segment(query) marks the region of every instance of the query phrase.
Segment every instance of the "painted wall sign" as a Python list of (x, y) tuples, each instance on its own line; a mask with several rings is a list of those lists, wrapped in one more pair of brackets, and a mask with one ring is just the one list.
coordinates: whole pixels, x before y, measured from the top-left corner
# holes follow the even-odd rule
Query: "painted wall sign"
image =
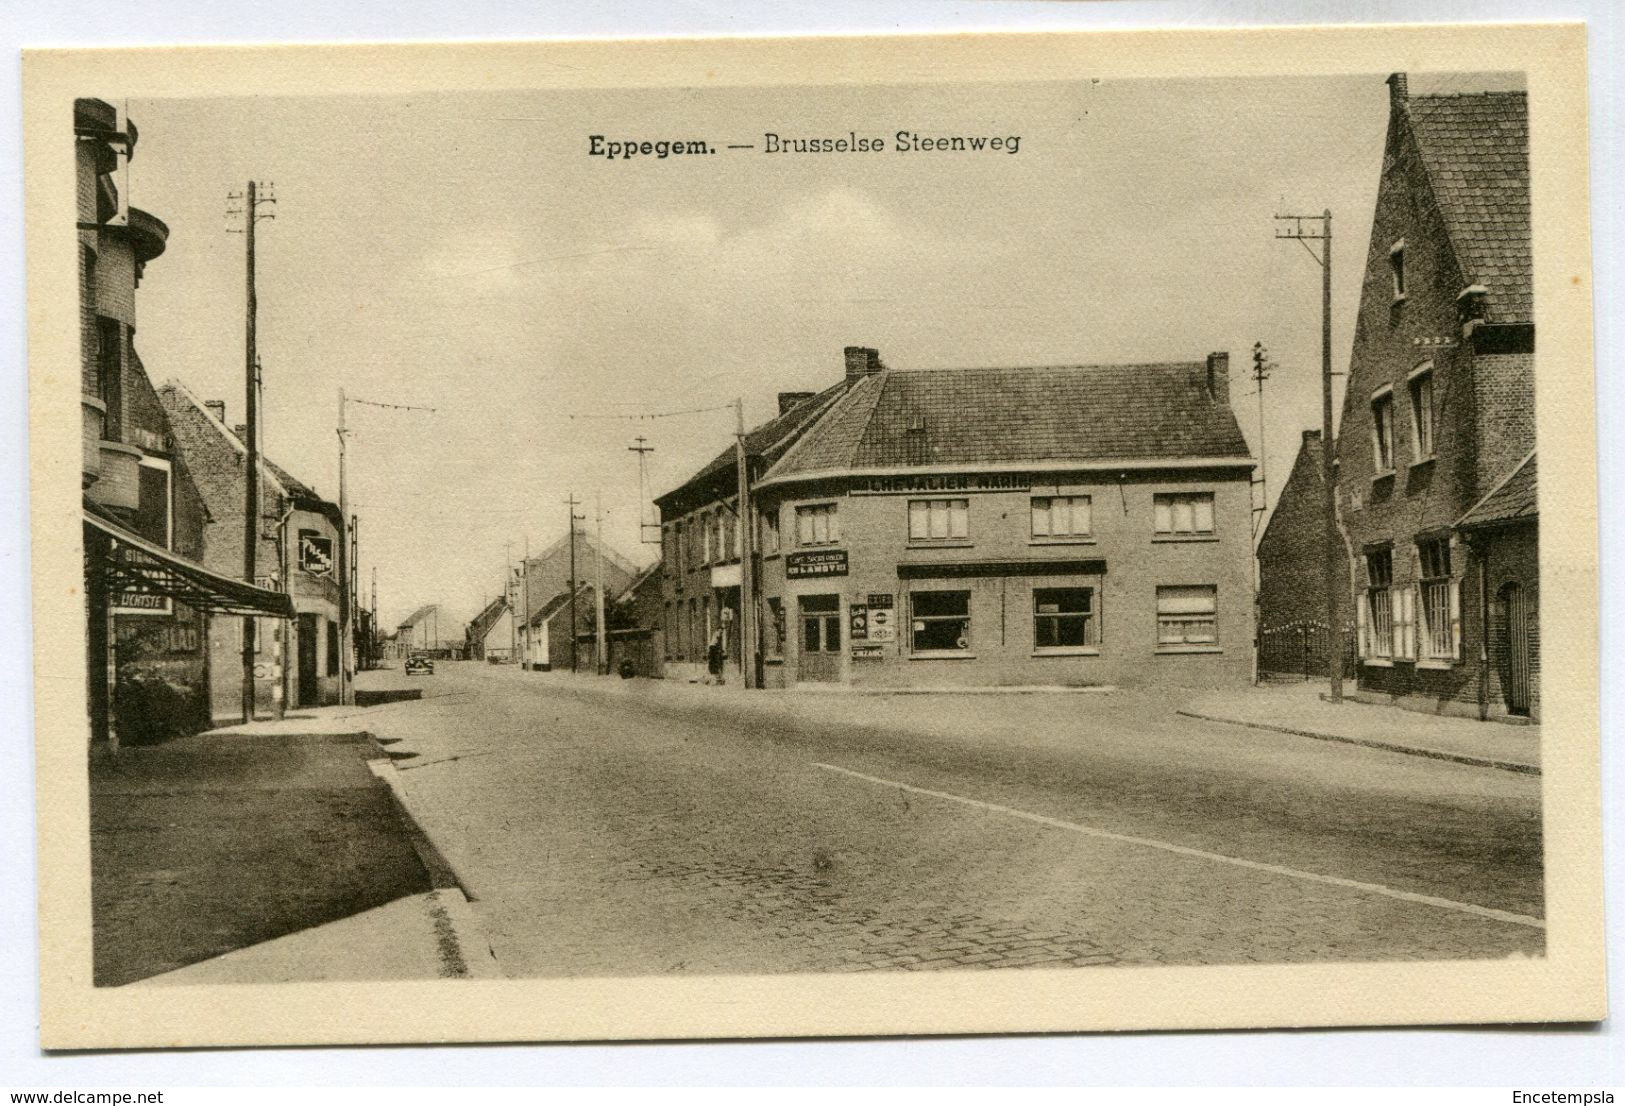
[(850, 487), (851, 494), (890, 494), (943, 491), (976, 492), (1017, 491), (1029, 490), (1032, 485), (1032, 475), (1028, 473), (952, 473), (946, 474), (913, 473), (900, 475), (857, 477)]
[(300, 570), (312, 576), (330, 576), (333, 571), (333, 539), (321, 534), (317, 531), (301, 529), (299, 533), (298, 546), (298, 561)]
[(793, 579), (848, 575), (848, 555), (846, 550), (793, 551), (785, 556), (785, 573), (787, 578)]
[(877, 609), (872, 607), (868, 612), (868, 623), (867, 628), (868, 640), (876, 642), (892, 642), (896, 640), (896, 625), (894, 619), (894, 611), (888, 608)]

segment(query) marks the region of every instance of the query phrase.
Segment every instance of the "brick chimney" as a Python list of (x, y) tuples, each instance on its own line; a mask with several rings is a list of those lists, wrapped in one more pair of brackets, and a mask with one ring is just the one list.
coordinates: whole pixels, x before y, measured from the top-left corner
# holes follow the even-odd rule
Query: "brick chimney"
[(246, 443), (247, 439), (247, 428), (246, 424), (238, 424), (232, 429), (238, 440)]
[(1393, 72), (1386, 80), (1390, 90), (1390, 107), (1392, 113), (1396, 113), (1407, 105), (1408, 99), (1408, 84), (1406, 72)]
[(211, 400), (205, 402), (204, 407), (218, 420), (224, 425), (226, 409), (226, 403), (222, 400)]
[(857, 346), (847, 346), (845, 350), (845, 359), (846, 375), (848, 379), (878, 372), (881, 367), (878, 351), (873, 348)]
[(778, 397), (778, 411), (781, 416), (813, 397), (815, 393), (809, 392), (779, 392)]
[(1226, 406), (1230, 405), (1229, 352), (1214, 352), (1209, 354), (1206, 360), (1206, 382), (1209, 395), (1216, 403)]

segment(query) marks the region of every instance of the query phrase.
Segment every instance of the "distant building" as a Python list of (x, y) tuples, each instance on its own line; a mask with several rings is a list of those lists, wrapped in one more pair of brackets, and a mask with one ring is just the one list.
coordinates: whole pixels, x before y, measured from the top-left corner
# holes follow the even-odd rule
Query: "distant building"
[[(1391, 112), (1337, 446), (1336, 501), (1346, 545), (1358, 664), (1358, 697), (1429, 711), (1490, 717), (1539, 717), (1538, 538), (1535, 449), (1535, 379), (1527, 101), (1523, 91), (1411, 96), (1405, 73), (1389, 76)], [(1296, 585), (1265, 569), (1264, 595), (1292, 595)]]
[[(633, 675), (651, 678), (663, 677), (662, 643), (660, 637), (664, 597), (660, 563), (656, 562), (640, 572), (623, 591), (610, 602), (607, 610), (608, 632), (607, 660), (609, 674), (621, 674), (625, 664)], [(595, 643), (590, 634), (586, 643), (586, 655), (590, 656)]]
[[(259, 497), (262, 522), (255, 554), (256, 578), (263, 587), (286, 592), (293, 601), (294, 619), (260, 619), (255, 635), (255, 712), (269, 715), (288, 707), (331, 705), (338, 702), (341, 658), (339, 546), (344, 531), (339, 508), (262, 454)], [(202, 401), (177, 381), (160, 388), (159, 396), (209, 512), (206, 565), (222, 574), (242, 574), (247, 471), (246, 427), (228, 428), (224, 401)], [(208, 636), (212, 714), (220, 721), (241, 717), (243, 619), (218, 615), (209, 620)]]
[(468, 658), (474, 660), (486, 660), (496, 663), (508, 663), (514, 659), (516, 628), (506, 595), (493, 600), (467, 625), (466, 648)]
[[(572, 580), (578, 589), (593, 582), (601, 569), (605, 597), (619, 596), (639, 573), (637, 566), (628, 558), (578, 528), (540, 553), (523, 561), (515, 599), (521, 657), (531, 669), (571, 668), (571, 639), (592, 626), (595, 605), (590, 598), (584, 607), (579, 594), (573, 606), (569, 602)], [(550, 620), (560, 613), (563, 620), (544, 633), (534, 615), (561, 595), (564, 603), (559, 612), (548, 614)], [(554, 632), (566, 635), (558, 643), (548, 636)], [(592, 671), (590, 660), (584, 669)]]
[(164, 252), (169, 228), (118, 193), (119, 167), (137, 145), (137, 127), (103, 100), (83, 99), (74, 102), (83, 422), (82, 474), (84, 557), (88, 658), (87, 703), (93, 746), (115, 750), (120, 742), (153, 741), (206, 728), (210, 720), (209, 669), (204, 622), (210, 613), (284, 615), (292, 611), (285, 596), (241, 579), (241, 569), (224, 574), (206, 566), (206, 508), (193, 474), (135, 346), (136, 290), (146, 265)]
[[(764, 686), (830, 682), (872, 686), (1051, 685), (1236, 685), (1251, 675), (1253, 632), (1249, 498), (1252, 461), (1231, 408), (1227, 354), (1187, 363), (889, 371), (872, 349), (851, 347), (841, 384), (800, 403), (750, 436), (746, 449), (762, 470), (753, 477)], [(699, 517), (700, 541), (671, 532), (668, 634), (681, 658), (704, 658), (705, 631), (735, 623), (726, 511), (720, 551), (714, 541), (716, 512), (705, 515), (701, 487), (716, 463), (658, 502), (669, 526)], [(710, 580), (696, 579), (694, 561), (710, 561)]]
[(418, 608), (397, 627), (396, 644), (401, 656), (408, 657), (415, 653), (433, 651), (438, 647), (439, 606), (434, 604), (427, 604)]
[[(557, 593), (535, 608), (522, 628), (523, 663), (528, 670), (543, 672), (570, 669), (573, 651), (579, 649), (578, 640), (582, 626), (590, 627), (594, 608), (594, 591), (590, 585), (582, 585), (574, 592), (575, 628), (571, 625), (572, 593), (567, 590)], [(587, 663), (578, 665), (581, 671), (592, 672), (589, 651)]]

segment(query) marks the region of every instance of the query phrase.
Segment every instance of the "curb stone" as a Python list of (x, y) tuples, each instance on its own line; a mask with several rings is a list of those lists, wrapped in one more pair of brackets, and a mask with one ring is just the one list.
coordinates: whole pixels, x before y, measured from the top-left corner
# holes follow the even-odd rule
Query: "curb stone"
[(1539, 766), (1520, 762), (1508, 761), (1372, 739), (1348, 736), (1206, 714), (1178, 708), (1174, 713), (1187, 717), (1265, 731), (1283, 733), (1318, 740), (1341, 743), (1426, 758), (1523, 774), (1540, 776), (1542, 772)]

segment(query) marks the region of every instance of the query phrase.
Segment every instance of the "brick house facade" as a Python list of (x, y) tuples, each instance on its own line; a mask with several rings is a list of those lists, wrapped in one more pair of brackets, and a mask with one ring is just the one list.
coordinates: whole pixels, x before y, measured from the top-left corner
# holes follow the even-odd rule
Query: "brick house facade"
[[(1306, 429), (1296, 460), (1257, 545), (1260, 585), (1258, 601), (1259, 640), (1258, 669), (1261, 676), (1290, 674), (1308, 677), (1325, 674), (1330, 635), (1326, 623), (1327, 594), (1324, 559), (1322, 432)], [(1354, 626), (1345, 559), (1334, 595), (1338, 602), (1345, 643), (1344, 676), (1354, 676)]]
[[(1527, 103), (1523, 92), (1410, 96), (1405, 73), (1391, 75), (1388, 130), (1336, 450), (1337, 509), (1350, 561), (1350, 602), (1354, 611), (1359, 697), (1425, 710), (1468, 715), (1538, 717), (1538, 559), (1535, 546), (1534, 473), (1534, 329), (1532, 319)], [(1511, 525), (1465, 526), (1466, 516), (1527, 461), (1528, 513)], [(1278, 559), (1264, 571), (1263, 595), (1293, 595)], [(1496, 675), (1497, 657), (1514, 655), (1525, 659), (1505, 680)], [(1322, 609), (1304, 603), (1306, 618)]]
[[(870, 686), (1027, 685), (1236, 685), (1251, 677), (1253, 620), (1249, 526), (1251, 459), (1229, 404), (1228, 357), (1173, 364), (892, 371), (870, 349), (851, 347), (842, 383), (793, 407), (746, 439), (754, 467), (751, 487), (763, 687), (828, 682)], [(737, 552), (723, 515), (721, 558), (714, 539), (716, 510), (692, 491), (704, 472), (660, 501), (668, 540), (667, 627), (679, 662), (702, 647), (716, 612), (737, 601)]]
[[(269, 716), (289, 707), (329, 705), (338, 702), (341, 604), (336, 559), (342, 530), (338, 507), (263, 456), (259, 503), (263, 517), (255, 556), (256, 576), (263, 586), (289, 594), (295, 611), (293, 619), (260, 618), (256, 627), (255, 713)], [(224, 402), (200, 400), (182, 384), (171, 381), (158, 393), (210, 514), (205, 565), (225, 575), (242, 576), (243, 568), (246, 450), (239, 428), (227, 428)], [(242, 702), (242, 618), (222, 613), (208, 619), (211, 711), (217, 721), (240, 719)]]

